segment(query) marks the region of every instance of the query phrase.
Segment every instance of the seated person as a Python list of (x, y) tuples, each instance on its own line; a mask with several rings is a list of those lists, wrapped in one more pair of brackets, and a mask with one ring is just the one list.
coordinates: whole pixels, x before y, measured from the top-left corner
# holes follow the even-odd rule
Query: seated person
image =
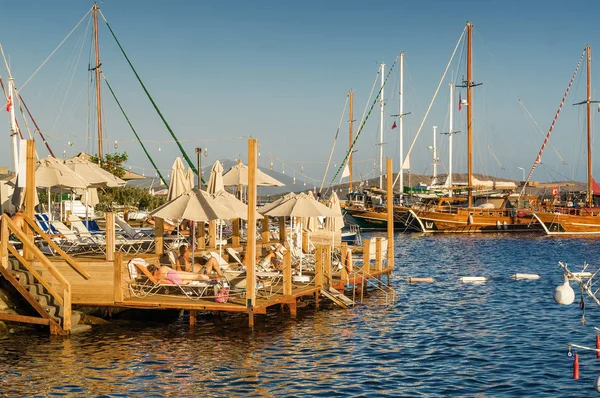
[[(173, 225), (165, 220), (163, 220), (163, 229), (165, 234), (171, 234), (176, 228), (177, 227)], [(155, 218), (152, 216), (148, 216), (145, 221), (149, 224), (154, 226), (155, 224)]]
[(186, 284), (192, 281), (197, 281), (210, 280), (211, 278), (207, 275), (189, 272), (181, 271), (177, 271), (168, 266), (162, 265), (160, 267), (150, 264), (147, 268), (153, 275), (158, 281), (164, 280), (176, 284)]
[[(264, 268), (271, 267), (279, 270), (283, 268), (283, 252), (286, 250), (284, 246), (280, 244), (270, 246), (270, 251), (262, 260), (259, 256), (256, 260), (256, 263)], [(244, 256), (243, 263), (246, 264), (246, 253)]]
[(223, 277), (219, 264), (216, 258), (213, 257), (209, 254), (202, 257), (201, 262), (204, 264), (193, 264), (190, 255), (190, 251), (188, 245), (181, 245), (179, 249), (180, 255), (177, 259), (176, 266), (175, 264), (176, 269), (188, 272), (200, 273), (204, 270), (207, 275), (212, 275), (213, 271), (220, 277)]

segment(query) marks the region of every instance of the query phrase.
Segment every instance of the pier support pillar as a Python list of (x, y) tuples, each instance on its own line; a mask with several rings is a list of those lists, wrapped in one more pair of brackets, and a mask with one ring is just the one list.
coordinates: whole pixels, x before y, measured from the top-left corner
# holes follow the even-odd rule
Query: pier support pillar
[(319, 292), (315, 292), (315, 307), (318, 311), (319, 308), (320, 294)]
[(393, 200), (393, 177), (392, 160), (391, 158), (387, 158), (386, 166), (387, 170), (387, 239), (387, 267), (391, 267), (392, 270), (394, 266), (394, 231)]
[(297, 304), (295, 300), (294, 301), (293, 303), (289, 303), (288, 306), (290, 310), (290, 314), (291, 318), (295, 319), (297, 316)]
[(195, 310), (191, 310), (190, 313), (189, 321), (190, 327), (194, 327), (196, 325), (197, 315), (197, 311)]
[(255, 327), (254, 326), (254, 314), (252, 310), (250, 310), (248, 314), (248, 326), (251, 328)]

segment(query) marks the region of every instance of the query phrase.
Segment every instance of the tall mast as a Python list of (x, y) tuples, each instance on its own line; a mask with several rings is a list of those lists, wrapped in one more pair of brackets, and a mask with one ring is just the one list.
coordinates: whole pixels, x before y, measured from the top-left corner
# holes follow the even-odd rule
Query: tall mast
[[(353, 90), (350, 90), (349, 95), (349, 148), (352, 148), (353, 138)], [(352, 152), (351, 150), (349, 157), (348, 163), (349, 167), (349, 189), (351, 193), (353, 189), (353, 163)]]
[(100, 159), (103, 157), (103, 148), (102, 125), (101, 102), (101, 87), (100, 82), (101, 76), (100, 65), (101, 67), (99, 52), (98, 22), (98, 7), (97, 3), (94, 3), (93, 8), (94, 30), (95, 61), (95, 66), (93, 69), (95, 70), (96, 86), (96, 97), (97, 119), (98, 145), (98, 155)]
[(384, 96), (384, 92), (385, 76), (384, 72), (385, 68), (385, 64), (381, 62), (381, 85), (380, 108), (380, 131), (379, 154), (379, 188), (384, 190), (383, 181), (383, 142), (384, 120), (384, 103), (385, 105)]
[(433, 126), (433, 144), (432, 148), (433, 156), (433, 182), (437, 184), (436, 179), (437, 181), (437, 165), (438, 161), (437, 156), (437, 150), (436, 146), (437, 136), (436, 138), (437, 132), (437, 126)]
[(587, 63), (587, 102), (586, 106), (587, 110), (587, 184), (587, 189), (588, 207), (593, 207), (593, 186), (592, 167), (591, 144), (591, 74), (591, 48), (588, 44), (586, 47)]
[(403, 102), (404, 68), (404, 53), (400, 53), (400, 73), (399, 96), (399, 143), (400, 161), (399, 163), (400, 167), (399, 174), (400, 194), (402, 199), (402, 194), (404, 190), (403, 177), (404, 156), (403, 153), (403, 120), (404, 106)]
[(468, 152), (468, 206), (471, 207), (473, 203), (473, 194), (472, 189), (473, 185), (472, 152), (472, 125), (473, 105), (471, 89), (473, 81), (472, 72), (472, 24), (467, 22), (467, 79), (466, 83), (467, 95), (467, 130)]
[(448, 136), (449, 142), (449, 154), (448, 175), (447, 184), (450, 189), (449, 192), (449, 197), (453, 197), (453, 190), (452, 188), (453, 184), (452, 175), (453, 153), (453, 113), (454, 107), (453, 103), (454, 95), (454, 83), (450, 83), (450, 90), (449, 113), (449, 131)]

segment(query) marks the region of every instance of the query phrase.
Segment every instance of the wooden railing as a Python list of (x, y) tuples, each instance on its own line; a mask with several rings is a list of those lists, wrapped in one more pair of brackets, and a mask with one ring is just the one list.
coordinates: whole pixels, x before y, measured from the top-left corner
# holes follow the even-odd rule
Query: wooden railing
[[(0, 260), (1, 264), (4, 268), (8, 268), (8, 253), (10, 252), (32, 275), (63, 308), (63, 319), (62, 328), (67, 332), (71, 330), (71, 318), (72, 314), (71, 301), (71, 285), (69, 282), (35, 244), (32, 238), (32, 231), (38, 234), (40, 238), (47, 242), (49, 246), (57, 252), (60, 257), (85, 279), (89, 279), (90, 275), (84, 270), (49, 237), (40, 229), (30, 217), (23, 215), (26, 225), (27, 232), (22, 230), (8, 217), (2, 217), (1, 228)], [(57, 291), (54, 287), (35, 270), (31, 262), (35, 257), (45, 269), (53, 276), (60, 286), (61, 292)], [(25, 255), (22, 255), (9, 241), (10, 234), (13, 234), (22, 242)]]

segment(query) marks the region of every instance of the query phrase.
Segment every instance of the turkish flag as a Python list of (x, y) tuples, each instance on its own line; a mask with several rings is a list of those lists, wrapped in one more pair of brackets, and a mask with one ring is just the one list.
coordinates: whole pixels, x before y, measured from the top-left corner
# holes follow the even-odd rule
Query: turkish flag
[(12, 99), (10, 95), (7, 100), (8, 101), (6, 105), (6, 111), (9, 112), (10, 112), (12, 105)]
[(394, 120), (394, 122), (391, 128), (392, 130), (396, 128), (397, 126), (396, 122)]

